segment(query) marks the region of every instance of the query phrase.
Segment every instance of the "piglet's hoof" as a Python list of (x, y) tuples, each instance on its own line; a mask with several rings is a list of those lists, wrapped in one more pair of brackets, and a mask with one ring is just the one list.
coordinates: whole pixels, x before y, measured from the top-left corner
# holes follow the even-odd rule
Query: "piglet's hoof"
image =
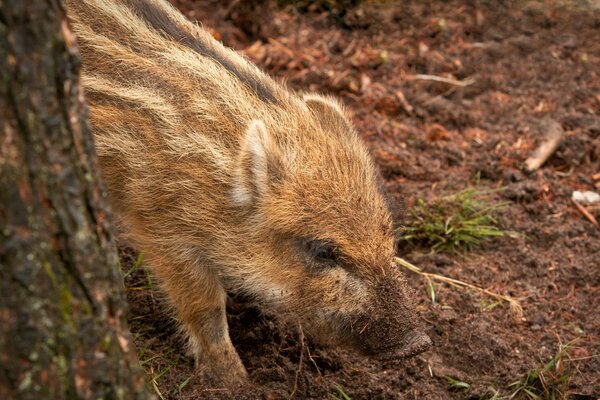
[(220, 388), (235, 389), (243, 386), (249, 383), (248, 374), (241, 363), (238, 365), (214, 365), (210, 366), (206, 365), (201, 365), (196, 367), (196, 374), (203, 383), (211, 387)]

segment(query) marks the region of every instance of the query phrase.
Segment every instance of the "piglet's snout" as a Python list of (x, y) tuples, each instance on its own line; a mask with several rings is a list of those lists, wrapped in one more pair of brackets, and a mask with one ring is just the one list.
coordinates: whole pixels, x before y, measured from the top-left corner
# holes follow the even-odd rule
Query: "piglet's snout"
[(397, 351), (396, 358), (407, 358), (415, 356), (427, 350), (431, 347), (432, 343), (431, 339), (425, 334), (419, 331), (413, 331), (406, 336), (403, 342), (400, 347)]
[(393, 359), (403, 359), (415, 356), (429, 349), (432, 345), (431, 339), (425, 334), (416, 330), (407, 334), (404, 339), (399, 345), (380, 355), (379, 358), (388, 360)]

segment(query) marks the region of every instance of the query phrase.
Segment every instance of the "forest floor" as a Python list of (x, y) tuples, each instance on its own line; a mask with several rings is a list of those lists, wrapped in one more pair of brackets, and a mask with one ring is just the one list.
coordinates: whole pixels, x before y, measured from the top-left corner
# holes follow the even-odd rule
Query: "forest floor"
[[(570, 200), (574, 190), (600, 192), (600, 95), (600, 10), (564, 2), (472, 1), (405, 1), (380, 5), (368, 3), (343, 10), (330, 2), (298, 1), (292, 6), (269, 2), (173, 0), (191, 20), (199, 20), (215, 37), (242, 53), (295, 90), (311, 90), (338, 95), (354, 114), (354, 121), (381, 168), (388, 190), (398, 204), (409, 212), (419, 198), (428, 202), (474, 185), (495, 190), (492, 201), (505, 204), (492, 212), (502, 230), (513, 233), (488, 240), (468, 253), (436, 253), (425, 247), (402, 246), (398, 254), (426, 271), (462, 280), (519, 300), (524, 314), (515, 313), (504, 303), (471, 290), (433, 281), (434, 301), (426, 278), (406, 270), (406, 275), (418, 298), (418, 307), (434, 345), (429, 351), (405, 361), (376, 361), (347, 350), (322, 347), (309, 340), (300, 341), (298, 333), (237, 299), (232, 299), (229, 314), (230, 333), (253, 383), (237, 392), (208, 386), (193, 376), (193, 360), (185, 356), (184, 347), (157, 288), (144, 268), (134, 268), (136, 254), (123, 249), (123, 270), (131, 309), (130, 324), (151, 389), (164, 399), (229, 398), (250, 399), (309, 398), (400, 399), (499, 399), (515, 394), (516, 399), (555, 398), (600, 399), (600, 230)], [(567, 133), (561, 145), (541, 169), (527, 174), (522, 166), (545, 135), (549, 120), (557, 122)], [(583, 206), (600, 221), (599, 204)], [(421, 74), (449, 78), (451, 82), (436, 82)]]

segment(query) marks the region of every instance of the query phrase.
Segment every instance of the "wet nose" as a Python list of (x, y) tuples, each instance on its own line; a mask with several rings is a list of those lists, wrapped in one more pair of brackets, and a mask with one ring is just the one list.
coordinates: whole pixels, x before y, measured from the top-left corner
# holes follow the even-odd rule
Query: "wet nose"
[(432, 343), (431, 339), (425, 334), (419, 331), (413, 331), (406, 335), (403, 341), (399, 347), (395, 352), (394, 356), (398, 358), (409, 358), (417, 355), (427, 350), (431, 347)]

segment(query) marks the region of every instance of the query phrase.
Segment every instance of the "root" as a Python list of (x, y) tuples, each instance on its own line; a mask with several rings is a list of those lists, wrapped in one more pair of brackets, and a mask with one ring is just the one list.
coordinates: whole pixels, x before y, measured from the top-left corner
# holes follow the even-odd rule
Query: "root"
[(540, 168), (557, 149), (565, 136), (565, 133), (561, 125), (553, 119), (547, 118), (542, 120), (544, 131), (545, 129), (545, 135), (544, 139), (535, 150), (531, 156), (525, 161), (525, 167), (527, 171), (531, 172)]
[(425, 272), (411, 263), (399, 257), (395, 257), (395, 262), (399, 265), (426, 278), (428, 282), (435, 281), (440, 281), (459, 288), (467, 288), (484, 294), (497, 300), (504, 301), (508, 303), (512, 312), (515, 313), (516, 317), (520, 319), (523, 317), (523, 311), (522, 307), (518, 301), (510, 296), (502, 295), (463, 281), (441, 275)]
[(299, 360), (297, 370), (296, 370), (294, 383), (292, 391), (291, 391), (289, 399), (293, 398), (296, 392), (298, 387), (298, 383), (302, 368), (304, 352), (305, 351), (304, 334), (300, 322), (298, 322), (298, 331), (300, 344), (301, 346)]
[(434, 75), (422, 74), (418, 74), (414, 76), (414, 80), (424, 80), (438, 82), (447, 84), (460, 87), (465, 87), (473, 84), (475, 81), (472, 77), (464, 80), (458, 80)]

